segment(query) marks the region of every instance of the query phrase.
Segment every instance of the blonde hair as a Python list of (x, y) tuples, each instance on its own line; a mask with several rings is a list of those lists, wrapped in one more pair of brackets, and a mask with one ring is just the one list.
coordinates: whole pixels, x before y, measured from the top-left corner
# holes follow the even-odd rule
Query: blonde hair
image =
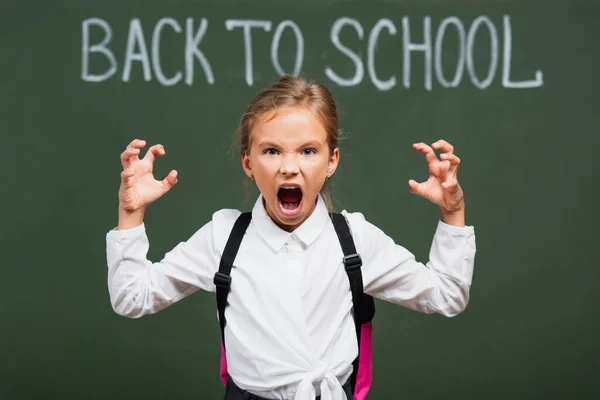
[[(252, 128), (263, 114), (285, 107), (305, 107), (311, 110), (324, 128), (327, 134), (328, 147), (331, 155), (338, 146), (338, 142), (340, 138), (339, 119), (337, 107), (330, 92), (323, 84), (303, 78), (285, 75), (277, 82), (259, 92), (250, 103), (241, 119), (238, 131), (240, 154), (249, 154)], [(320, 193), (326, 204), (329, 212), (333, 212), (333, 206), (327, 180)]]

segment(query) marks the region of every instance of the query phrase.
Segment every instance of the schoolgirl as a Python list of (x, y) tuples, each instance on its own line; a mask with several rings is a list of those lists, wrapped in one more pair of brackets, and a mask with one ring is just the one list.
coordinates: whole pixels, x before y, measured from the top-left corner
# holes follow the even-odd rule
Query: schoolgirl
[[(149, 244), (143, 220), (146, 207), (166, 193), (177, 183), (177, 172), (173, 170), (162, 180), (155, 180), (152, 170), (155, 158), (166, 153), (161, 145), (151, 146), (142, 159), (139, 152), (147, 143), (137, 139), (130, 143), (121, 156), (122, 166), (118, 226), (107, 233), (108, 287), (113, 308), (119, 315), (134, 318), (158, 312), (200, 289), (217, 293), (217, 308), (222, 331), (222, 378), (225, 385), (225, 399), (365, 399), (371, 384), (370, 355), (370, 324), (374, 313), (373, 297), (425, 313), (436, 313), (450, 317), (461, 313), (468, 303), (475, 256), (474, 227), (465, 225), (463, 192), (457, 180), (457, 172), (460, 162), (451, 145), (442, 139), (430, 145), (418, 143), (412, 146), (424, 154), (429, 167), (429, 179), (423, 183), (408, 181), (409, 191), (425, 198), (439, 206), (440, 216), (427, 263), (419, 263), (412, 254), (371, 223), (359, 212), (333, 212), (325, 183), (335, 172), (340, 158), (338, 114), (330, 92), (322, 84), (286, 75), (280, 81), (258, 93), (240, 121), (240, 153), (243, 170), (261, 192), (250, 212), (222, 208), (188, 240), (179, 244), (160, 261), (153, 263), (147, 259)], [(390, 174), (390, 184), (399, 184), (395, 174)], [(442, 150), (439, 160), (433, 150)]]

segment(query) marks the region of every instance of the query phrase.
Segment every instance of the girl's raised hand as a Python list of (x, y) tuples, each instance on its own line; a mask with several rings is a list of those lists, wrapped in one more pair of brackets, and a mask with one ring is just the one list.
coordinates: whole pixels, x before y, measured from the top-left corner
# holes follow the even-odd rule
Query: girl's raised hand
[(139, 157), (141, 149), (147, 144), (144, 140), (134, 139), (120, 156), (123, 168), (121, 175), (121, 183), (119, 193), (119, 197), (120, 207), (129, 212), (136, 211), (145, 207), (162, 196), (172, 188), (177, 182), (177, 171), (171, 170), (167, 177), (161, 181), (156, 180), (153, 175), (153, 165), (156, 157), (165, 155), (165, 151), (163, 146), (159, 144), (150, 147), (145, 156), (141, 160)]
[[(414, 179), (409, 180), (409, 191), (425, 198), (438, 205), (446, 211), (452, 212), (461, 210), (464, 206), (464, 201), (463, 192), (457, 180), (457, 171), (461, 160), (455, 155), (453, 146), (444, 140), (439, 140), (431, 145), (431, 147), (423, 143), (412, 144), (414, 148), (424, 154), (429, 168), (429, 177), (426, 182), (417, 183)], [(440, 156), (441, 160), (437, 158), (434, 149), (444, 151)]]

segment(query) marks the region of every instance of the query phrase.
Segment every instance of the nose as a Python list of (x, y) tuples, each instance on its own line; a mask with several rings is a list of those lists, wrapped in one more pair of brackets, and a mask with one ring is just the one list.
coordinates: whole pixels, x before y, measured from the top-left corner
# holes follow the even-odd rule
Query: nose
[(284, 175), (293, 175), (298, 173), (299, 172), (299, 168), (297, 160), (295, 156), (293, 155), (287, 155), (283, 157), (282, 158), (280, 169), (280, 173)]

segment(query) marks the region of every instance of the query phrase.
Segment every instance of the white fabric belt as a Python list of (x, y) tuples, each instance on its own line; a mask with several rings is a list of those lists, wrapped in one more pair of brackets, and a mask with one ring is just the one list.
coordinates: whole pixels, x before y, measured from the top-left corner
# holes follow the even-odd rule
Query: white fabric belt
[(338, 379), (323, 363), (319, 363), (318, 369), (311, 373), (300, 382), (296, 393), (295, 400), (314, 400), (316, 396), (313, 383), (319, 383), (321, 400), (347, 400), (346, 395)]

